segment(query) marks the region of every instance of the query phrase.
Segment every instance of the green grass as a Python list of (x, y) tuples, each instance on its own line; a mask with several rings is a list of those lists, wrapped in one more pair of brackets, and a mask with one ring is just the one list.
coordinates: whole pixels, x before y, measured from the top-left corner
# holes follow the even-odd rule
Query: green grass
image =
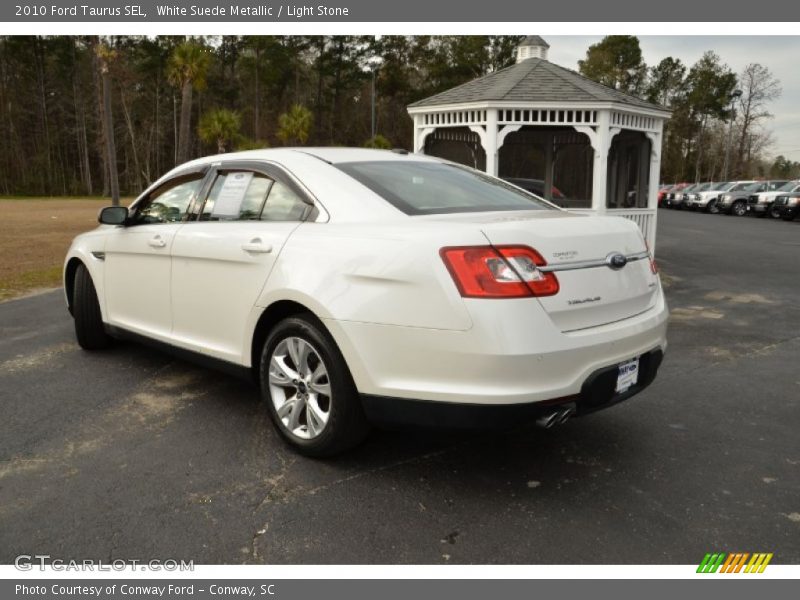
[(45, 288), (57, 287), (61, 285), (62, 267), (58, 266), (49, 267), (29, 271), (0, 280), (0, 301), (12, 298), (33, 290)]

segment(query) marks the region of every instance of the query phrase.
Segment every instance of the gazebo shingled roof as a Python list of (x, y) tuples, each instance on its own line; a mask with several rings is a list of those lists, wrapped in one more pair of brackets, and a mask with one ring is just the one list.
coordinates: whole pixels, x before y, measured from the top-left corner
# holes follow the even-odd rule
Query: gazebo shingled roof
[(519, 63), (466, 83), (409, 105), (410, 108), (489, 101), (547, 102), (556, 99), (563, 102), (586, 103), (611, 102), (627, 105), (632, 107), (669, 112), (664, 106), (645, 101), (591, 80), (576, 72), (539, 58), (530, 58)]

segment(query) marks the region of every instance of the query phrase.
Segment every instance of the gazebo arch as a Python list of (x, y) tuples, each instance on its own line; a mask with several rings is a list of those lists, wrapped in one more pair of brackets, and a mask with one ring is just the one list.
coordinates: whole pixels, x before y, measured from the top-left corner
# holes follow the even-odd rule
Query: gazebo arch
[[(441, 155), (442, 141), (450, 139), (450, 158), (479, 168), (492, 175), (504, 177), (522, 177), (540, 180), (546, 197), (553, 200), (555, 191), (566, 192), (565, 208), (580, 212), (617, 215), (634, 220), (640, 227), (651, 248), (655, 249), (655, 237), (663, 126), (670, 113), (667, 109), (600, 84), (548, 61), (549, 46), (540, 36), (528, 36), (517, 49), (517, 63), (512, 66), (409, 105), (408, 112), (414, 122), (414, 152)], [(466, 155), (456, 147), (460, 140), (473, 146), (470, 156), (477, 155), (473, 148), (478, 142), (485, 153), (482, 161), (473, 164), (457, 157)], [(520, 156), (526, 142), (531, 149), (526, 158)], [(574, 180), (560, 180), (571, 175), (575, 175)]]

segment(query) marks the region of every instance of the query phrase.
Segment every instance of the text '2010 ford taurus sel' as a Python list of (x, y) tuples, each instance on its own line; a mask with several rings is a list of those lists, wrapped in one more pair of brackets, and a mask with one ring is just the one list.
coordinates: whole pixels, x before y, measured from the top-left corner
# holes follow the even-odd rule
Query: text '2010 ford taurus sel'
[(81, 347), (100, 350), (116, 336), (143, 338), (255, 374), (270, 414), (281, 436), (305, 454), (321, 456), (339, 452), (363, 440), (370, 423), (387, 422), (454, 427), (513, 423), (532, 418), (545, 427), (613, 404), (637, 393), (652, 382), (666, 347), (667, 309), (656, 268), (636, 223), (625, 219), (571, 214), (513, 185), (477, 171), (429, 157), (398, 152), (354, 149), (311, 148), (251, 151), (206, 158), (181, 165), (156, 182), (128, 207), (109, 207), (100, 212), (101, 227), (76, 237), (64, 262), (65, 291)]

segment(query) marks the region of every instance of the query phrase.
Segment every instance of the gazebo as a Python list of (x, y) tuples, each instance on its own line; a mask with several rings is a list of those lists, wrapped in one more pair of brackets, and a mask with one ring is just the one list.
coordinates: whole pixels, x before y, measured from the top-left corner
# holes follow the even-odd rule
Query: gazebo
[(542, 190), (544, 196), (570, 210), (598, 214), (611, 214), (632, 219), (639, 225), (651, 248), (655, 248), (656, 217), (663, 125), (671, 113), (662, 106), (648, 102), (593, 81), (547, 60), (549, 46), (540, 36), (527, 36), (517, 49), (516, 64), (409, 105), (407, 110), (414, 122), (414, 151), (450, 159), (482, 170), (489, 174), (528, 184)]

